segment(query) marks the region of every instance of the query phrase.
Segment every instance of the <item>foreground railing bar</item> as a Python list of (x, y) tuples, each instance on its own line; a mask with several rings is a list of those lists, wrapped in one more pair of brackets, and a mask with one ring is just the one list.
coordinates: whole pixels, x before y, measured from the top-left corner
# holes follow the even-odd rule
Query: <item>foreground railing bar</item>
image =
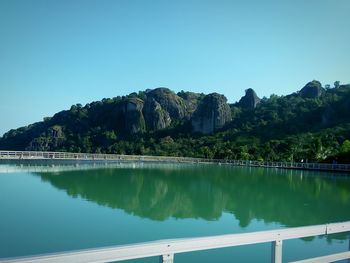
[(281, 245), (275, 251), (275, 257), (282, 258), (282, 240), (292, 239), (320, 235), (324, 235), (328, 233), (337, 233), (350, 231), (350, 222), (344, 222), (342, 223), (328, 224), (284, 229), (263, 231), (249, 233), (237, 234), (223, 235), (207, 237), (166, 240), (130, 245), (73, 252), (60, 253), (35, 257), (10, 259), (0, 262), (20, 262), (24, 263), (35, 262), (45, 262), (49, 263), (64, 262), (107, 262), (124, 260), (166, 255), (172, 255), (178, 253), (188, 252), (228, 247), (253, 244), (269, 242), (276, 242), (277, 245)]
[[(326, 234), (333, 234), (345, 232), (350, 232), (349, 225), (350, 225), (350, 221), (346, 222), (340, 223), (333, 223), (327, 224)], [(349, 251), (350, 249), (350, 243), (349, 245)]]
[(348, 252), (344, 252), (330, 255), (308, 259), (296, 261), (290, 262), (291, 263), (326, 263), (338, 261), (348, 259), (350, 258), (350, 251), (346, 251)]

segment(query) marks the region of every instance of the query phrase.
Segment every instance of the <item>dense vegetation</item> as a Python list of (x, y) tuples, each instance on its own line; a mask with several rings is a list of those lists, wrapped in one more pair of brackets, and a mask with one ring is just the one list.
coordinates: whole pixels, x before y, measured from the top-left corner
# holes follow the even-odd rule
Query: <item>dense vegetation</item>
[[(43, 150), (154, 155), (188, 156), (193, 157), (263, 160), (299, 161), (350, 162), (350, 85), (340, 85), (337, 81), (334, 87), (322, 87), (318, 81), (311, 81), (301, 91), (285, 96), (272, 95), (268, 98), (255, 99), (252, 107), (245, 107), (242, 102), (246, 101), (247, 97), (236, 103), (229, 105), (230, 113), (224, 112), (226, 100), (222, 95), (216, 94), (205, 95), (188, 92), (174, 93), (166, 89), (159, 89), (131, 94), (127, 96), (106, 99), (83, 106), (79, 104), (72, 106), (70, 110), (59, 112), (52, 117), (31, 125), (7, 132), (0, 140), (0, 149), (19, 150)], [(202, 118), (207, 122), (212, 120), (206, 116), (211, 112), (216, 120), (225, 115), (224, 121), (213, 127), (214, 131), (209, 133), (194, 132), (194, 118)], [(203, 101), (213, 103), (213, 111), (203, 113), (203, 109), (212, 109), (202, 105)], [(254, 91), (249, 90), (252, 96), (256, 96)], [(134, 107), (131, 111), (129, 105)]]

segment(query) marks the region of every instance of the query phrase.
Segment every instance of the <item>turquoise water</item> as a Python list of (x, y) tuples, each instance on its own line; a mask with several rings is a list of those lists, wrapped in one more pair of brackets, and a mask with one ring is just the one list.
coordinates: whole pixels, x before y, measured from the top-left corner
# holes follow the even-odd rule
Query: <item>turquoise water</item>
[[(350, 180), (346, 177), (328, 173), (211, 165), (143, 164), (123, 163), (110, 165), (81, 165), (20, 166), (12, 164), (0, 165), (0, 257), (9, 257), (126, 244), (164, 239), (191, 237), (249, 232), (262, 230), (318, 224), (350, 220)], [(270, 262), (271, 243), (188, 253), (175, 255), (175, 262), (230, 262), (234, 259), (238, 262)], [(347, 235), (342, 235), (285, 241), (283, 245), (283, 261), (294, 260), (348, 250)], [(149, 258), (134, 262), (158, 262), (158, 258)]]

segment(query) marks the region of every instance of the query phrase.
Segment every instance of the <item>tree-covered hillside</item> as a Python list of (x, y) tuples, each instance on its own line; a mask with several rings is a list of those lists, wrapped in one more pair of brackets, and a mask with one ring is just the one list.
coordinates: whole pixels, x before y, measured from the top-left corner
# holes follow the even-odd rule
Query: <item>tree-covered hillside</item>
[(7, 132), (0, 140), (0, 149), (13, 150), (37, 150), (114, 153), (129, 154), (187, 156), (194, 157), (263, 160), (300, 161), (327, 161), (350, 162), (350, 85), (340, 85), (337, 81), (334, 87), (323, 87), (317, 80), (308, 83), (298, 92), (285, 96), (272, 95), (268, 98), (260, 99), (252, 89), (248, 89), (239, 102), (229, 105), (225, 96), (215, 93), (208, 95), (182, 91), (177, 94), (166, 88), (159, 88), (90, 103), (84, 106), (78, 104), (73, 106), (68, 110), (59, 112), (52, 117), (31, 125)]

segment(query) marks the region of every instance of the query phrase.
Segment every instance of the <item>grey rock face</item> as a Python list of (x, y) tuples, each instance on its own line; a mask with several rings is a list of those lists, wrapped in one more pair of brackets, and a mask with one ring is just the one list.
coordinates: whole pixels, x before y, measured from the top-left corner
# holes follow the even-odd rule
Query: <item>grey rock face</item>
[(159, 103), (162, 108), (163, 109), (168, 112), (171, 119), (181, 119), (185, 117), (186, 113), (185, 104), (183, 99), (176, 94), (170, 90), (166, 88), (157, 88), (153, 90), (152, 90), (147, 93), (147, 100), (152, 100), (152, 99)]
[(187, 116), (186, 106), (184, 100), (176, 94), (170, 90), (166, 88), (156, 88), (158, 89), (151, 90), (146, 93), (146, 98), (144, 107), (143, 112), (146, 122), (147, 129), (152, 130), (158, 130), (163, 129), (169, 127), (172, 122), (177, 120), (181, 120)]
[(321, 83), (319, 81), (313, 80), (305, 85), (300, 91), (299, 94), (304, 98), (316, 98), (322, 95), (322, 94), (324, 90), (322, 87)]
[(134, 134), (134, 133), (141, 132), (145, 130), (145, 121), (142, 112), (143, 107), (144, 103), (141, 99), (135, 98), (128, 98), (123, 104), (123, 110), (125, 122), (125, 127), (126, 131), (127, 131)]
[(186, 118), (189, 119), (190, 119), (192, 115), (197, 108), (200, 101), (204, 96), (204, 94), (197, 93), (191, 92), (182, 92), (184, 91), (180, 92), (177, 95), (182, 98), (185, 104), (186, 110)]
[(147, 129), (150, 130), (158, 130), (163, 129), (167, 127), (171, 124), (171, 119), (168, 112), (162, 108), (162, 107), (157, 101), (152, 98), (148, 99), (147, 99), (144, 106), (144, 111), (143, 109)]
[(169, 89), (165, 88), (158, 88), (156, 89), (147, 91), (144, 101), (136, 97), (128, 98), (121, 102), (116, 109), (116, 115), (121, 122), (121, 129), (132, 134), (147, 130), (152, 131), (160, 130), (169, 127), (172, 121), (181, 120), (185, 118), (188, 114), (184, 100)]
[(239, 104), (242, 108), (249, 109), (253, 109), (258, 105), (256, 104), (260, 103), (260, 99), (257, 95), (253, 89), (250, 88), (245, 91), (246, 92), (245, 96), (244, 96), (240, 99)]
[(192, 119), (192, 125), (193, 131), (202, 133), (207, 134), (211, 133), (220, 128), (224, 126), (227, 122), (231, 120), (231, 110), (228, 104), (227, 105), (227, 100), (225, 96), (216, 93), (212, 93), (205, 96), (198, 106), (197, 110), (194, 113)]

